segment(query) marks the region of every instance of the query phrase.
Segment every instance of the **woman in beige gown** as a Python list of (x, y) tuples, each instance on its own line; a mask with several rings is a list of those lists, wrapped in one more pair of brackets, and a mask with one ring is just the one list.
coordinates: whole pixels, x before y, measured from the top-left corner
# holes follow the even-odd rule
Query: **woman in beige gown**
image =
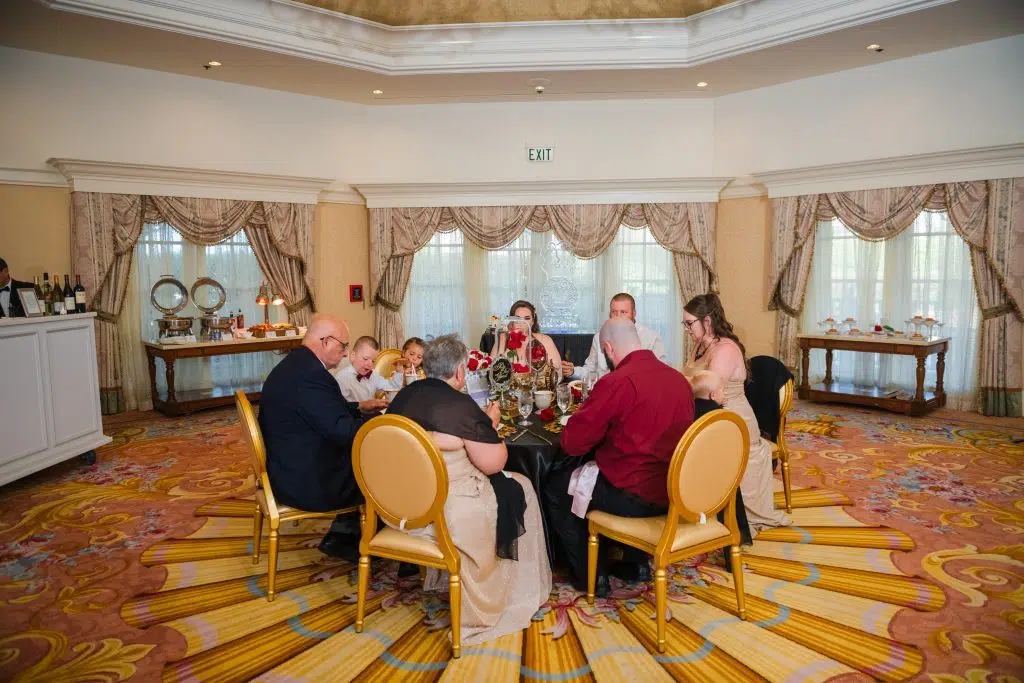
[[(483, 410), (464, 392), (468, 348), (452, 334), (427, 342), (422, 363), (427, 377), (402, 389), (389, 407), (389, 412), (409, 417), (427, 430), (443, 453), (449, 480), (448, 496), (443, 510), (451, 539), (461, 555), (461, 616), (462, 644), (473, 645), (527, 628), (536, 612), (549, 598), (552, 580), (537, 497), (527, 477), (502, 471), (507, 459), (507, 450), (494, 429), (499, 415), (496, 403)], [(429, 569), (424, 586), (425, 590), (447, 590), (449, 578), (444, 570)], [(408, 532), (433, 538), (433, 525)], [(511, 508), (521, 512), (521, 518), (508, 512)]]
[(684, 324), (693, 343), (683, 374), (690, 378), (702, 371), (712, 372), (718, 377), (717, 387), (711, 394), (711, 399), (741, 416), (746, 424), (750, 438), (750, 451), (747, 465), (740, 483), (740, 488), (752, 537), (765, 528), (791, 525), (791, 520), (784, 512), (775, 508), (771, 453), (770, 445), (761, 437), (755, 415), (745, 395), (744, 386), (747, 375), (745, 350), (726, 319), (719, 297), (715, 294), (705, 294), (693, 298), (684, 307)]

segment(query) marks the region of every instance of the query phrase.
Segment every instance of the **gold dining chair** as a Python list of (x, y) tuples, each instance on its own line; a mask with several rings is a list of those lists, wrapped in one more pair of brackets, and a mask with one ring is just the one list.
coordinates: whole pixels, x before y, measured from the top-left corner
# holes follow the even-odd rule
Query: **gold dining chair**
[(780, 421), (777, 439), (773, 442), (769, 441), (771, 447), (773, 460), (778, 459), (781, 464), (785, 503), (785, 509), (787, 513), (792, 513), (792, 494), (790, 474), (790, 463), (789, 452), (785, 437), (785, 433), (788, 414), (793, 404), (794, 390), (793, 380), (788, 380), (784, 386), (779, 389), (779, 409)]
[[(736, 491), (749, 457), (749, 435), (744, 421), (734, 412), (715, 409), (695, 421), (679, 441), (670, 463), (667, 481), (670, 504), (666, 515), (642, 518), (621, 517), (600, 511), (589, 511), (588, 572), (588, 600), (593, 605), (596, 579), (599, 536), (605, 536), (654, 556), (657, 632), (657, 646), (659, 653), (665, 650), (667, 591), (667, 568), (671, 564), (692, 556), (731, 545), (731, 564), (739, 618), (746, 619), (745, 611), (739, 529), (736, 519)], [(716, 514), (725, 507), (725, 524), (717, 521)]]
[[(460, 556), (451, 539), (444, 517), (444, 507), (448, 492), (448, 474), (442, 454), (424, 429), (407, 417), (386, 414), (374, 418), (363, 425), (356, 436), (352, 453), (352, 462), (356, 479), (365, 499), (366, 516), (363, 522), (358, 577), (356, 632), (362, 632), (370, 568), (370, 556), (380, 557), (448, 571), (453, 658), (458, 658), (461, 652), (460, 627), (461, 599)], [(433, 524), (434, 540), (404, 532)], [(390, 525), (378, 530), (377, 516)]]
[(374, 371), (386, 379), (390, 379), (395, 369), (394, 362), (403, 356), (400, 349), (394, 348), (387, 348), (379, 351), (375, 360)]
[(237, 412), (249, 445), (250, 457), (256, 480), (256, 489), (253, 522), (253, 564), (259, 563), (264, 516), (269, 520), (268, 570), (267, 602), (274, 601), (280, 527), (283, 522), (298, 522), (304, 519), (331, 519), (340, 514), (359, 513), (362, 520), (362, 506), (354, 506), (326, 512), (311, 512), (288, 506), (277, 504), (271, 488), (266, 468), (266, 451), (260, 428), (250, 402), (242, 389), (235, 392)]

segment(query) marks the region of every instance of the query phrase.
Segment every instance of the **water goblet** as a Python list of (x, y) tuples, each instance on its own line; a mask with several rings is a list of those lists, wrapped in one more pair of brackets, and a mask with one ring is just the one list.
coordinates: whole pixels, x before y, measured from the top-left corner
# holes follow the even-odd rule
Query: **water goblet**
[(556, 388), (556, 399), (559, 410), (562, 414), (566, 414), (571, 403), (571, 388), (566, 384), (559, 384)]
[(520, 415), (522, 420), (516, 424), (523, 427), (533, 424), (527, 419), (533, 410), (533, 399), (532, 392), (524, 390), (518, 393), (518, 406)]

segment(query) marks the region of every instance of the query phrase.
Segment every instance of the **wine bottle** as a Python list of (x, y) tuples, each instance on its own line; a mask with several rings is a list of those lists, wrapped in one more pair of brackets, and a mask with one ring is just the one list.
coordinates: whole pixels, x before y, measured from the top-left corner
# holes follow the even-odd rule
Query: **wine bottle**
[(42, 307), (43, 305), (45, 315), (53, 315), (52, 296), (51, 287), (48, 272), (43, 272), (43, 283), (41, 289), (41, 295), (40, 300)]
[(65, 313), (62, 289), (60, 285), (60, 275), (55, 273), (51, 293), (51, 299), (54, 315), (61, 315)]
[(86, 291), (81, 282), (81, 276), (76, 274), (76, 285), (74, 289), (75, 307), (77, 313), (86, 313)]
[(64, 286), (62, 294), (64, 305), (65, 313), (72, 313), (76, 312), (76, 300), (74, 291), (70, 285), (69, 274), (64, 274)]
[(236, 317), (236, 329), (245, 330), (244, 315), (240, 309)]
[(38, 276), (33, 276), (33, 287), (35, 295), (38, 301), (42, 302), (41, 290)]

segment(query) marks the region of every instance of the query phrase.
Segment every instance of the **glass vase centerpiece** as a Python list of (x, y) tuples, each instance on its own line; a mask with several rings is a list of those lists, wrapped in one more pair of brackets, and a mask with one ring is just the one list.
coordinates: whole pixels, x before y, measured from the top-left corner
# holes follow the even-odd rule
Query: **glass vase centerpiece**
[(512, 388), (517, 389), (526, 389), (533, 390), (534, 382), (534, 373), (529, 361), (533, 340), (529, 324), (525, 319), (515, 316), (510, 316), (503, 320), (505, 328), (505, 356), (512, 365), (513, 373)]

